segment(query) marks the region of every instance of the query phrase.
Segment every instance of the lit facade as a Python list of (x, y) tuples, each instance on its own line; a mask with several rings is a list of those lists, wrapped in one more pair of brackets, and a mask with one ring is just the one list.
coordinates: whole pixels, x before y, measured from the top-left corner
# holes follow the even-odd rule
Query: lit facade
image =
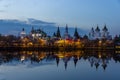
[(30, 36), (32, 36), (32, 38), (45, 38), (47, 35), (43, 30), (39, 29), (34, 29), (32, 26), (32, 29), (30, 33)]

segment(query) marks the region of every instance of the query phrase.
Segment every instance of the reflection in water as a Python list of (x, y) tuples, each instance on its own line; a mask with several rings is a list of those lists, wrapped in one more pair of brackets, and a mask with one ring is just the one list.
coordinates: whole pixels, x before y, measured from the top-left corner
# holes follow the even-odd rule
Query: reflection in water
[[(57, 66), (59, 66), (60, 61), (62, 61), (64, 64), (65, 69), (68, 69), (66, 68), (70, 66), (68, 64), (70, 60), (72, 60), (74, 64), (75, 68), (77, 66), (77, 62), (81, 60), (88, 61), (90, 63), (91, 67), (95, 66), (97, 70), (100, 66), (101, 67), (105, 70), (110, 62), (112, 58), (115, 62), (120, 62), (120, 54), (115, 53), (110, 51), (111, 52), (106, 51), (105, 53), (105, 51), (103, 52), (95, 51), (97, 52), (93, 51), (95, 52), (89, 51), (83, 51), (67, 52), (29, 52), (24, 51), (22, 52), (13, 52), (15, 53), (11, 52), (12, 53), (8, 52), (1, 52), (0, 55), (0, 65), (6, 64), (7, 63), (12, 64), (15, 60), (16, 64), (25, 64), (30, 63), (32, 65), (35, 63), (42, 65), (43, 65), (45, 64), (40, 64), (40, 62), (47, 62), (45, 63), (49, 65), (51, 63), (46, 63), (48, 62), (55, 61)], [(40, 65), (36, 65), (34, 66), (38, 66)]]

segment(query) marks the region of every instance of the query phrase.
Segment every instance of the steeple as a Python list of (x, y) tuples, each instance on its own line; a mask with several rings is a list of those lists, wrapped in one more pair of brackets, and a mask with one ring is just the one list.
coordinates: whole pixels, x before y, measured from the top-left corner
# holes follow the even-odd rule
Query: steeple
[(65, 33), (69, 34), (68, 33), (68, 25), (66, 23)]
[(61, 36), (59, 26), (58, 27), (56, 35), (59, 39)]
[(24, 28), (23, 28), (21, 33), (20, 33), (22, 40), (26, 35), (26, 33)]
[(75, 29), (74, 36), (77, 40), (79, 38), (79, 34), (77, 30), (77, 26)]
[(97, 28), (95, 30), (96, 32), (100, 32), (100, 30), (97, 24)]
[(106, 23), (103, 29), (103, 31), (107, 32), (108, 30), (106, 26)]
[(94, 32), (94, 28), (92, 26), (91, 32)]
[(56, 37), (56, 33), (54, 31), (53, 36), (54, 37)]
[(66, 39), (71, 39), (71, 37), (68, 32), (68, 27), (66, 23), (65, 32), (63, 38)]

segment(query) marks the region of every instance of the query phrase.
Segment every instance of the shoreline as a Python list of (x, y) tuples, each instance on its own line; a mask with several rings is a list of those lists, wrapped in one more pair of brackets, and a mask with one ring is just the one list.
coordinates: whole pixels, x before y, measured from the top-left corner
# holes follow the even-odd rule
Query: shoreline
[(120, 51), (120, 49), (119, 48), (111, 47), (84, 47), (80, 48), (72, 47), (56, 47), (50, 46), (46, 46), (44, 47), (0, 47), (0, 51), (75, 51), (79, 50), (83, 51), (81, 50), (86, 51)]

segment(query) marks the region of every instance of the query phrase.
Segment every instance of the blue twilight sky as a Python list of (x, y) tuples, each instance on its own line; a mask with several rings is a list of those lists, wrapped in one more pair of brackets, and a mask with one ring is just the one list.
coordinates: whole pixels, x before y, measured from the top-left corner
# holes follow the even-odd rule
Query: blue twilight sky
[(0, 0), (0, 19), (15, 19), (24, 20), (28, 18), (33, 18), (49, 22), (54, 22), (61, 26), (65, 26), (65, 24), (68, 24), (70, 26), (76, 26), (83, 29), (91, 29), (91, 27), (96, 27), (97, 25), (98, 24), (102, 29), (105, 23), (108, 27), (110, 31), (110, 33), (115, 34), (120, 34), (120, 0)]

